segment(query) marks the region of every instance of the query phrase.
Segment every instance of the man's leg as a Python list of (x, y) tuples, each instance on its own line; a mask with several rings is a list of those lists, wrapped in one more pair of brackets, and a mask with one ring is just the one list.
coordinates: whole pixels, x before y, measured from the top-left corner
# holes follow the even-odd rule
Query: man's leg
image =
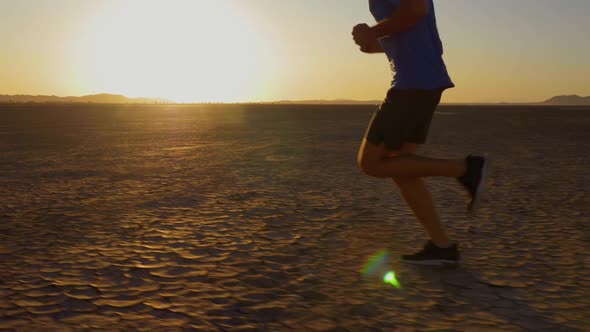
[[(424, 227), (429, 237), (434, 243), (438, 247), (444, 248), (450, 246), (450, 241), (445, 231), (442, 226), (430, 193), (423, 180), (418, 177), (394, 177), (393, 180), (399, 188), (404, 199), (418, 220)], [(384, 158), (398, 158), (401, 156), (406, 156), (413, 155), (417, 149), (417, 144), (406, 143), (402, 147), (399, 152), (388, 152)]]
[(450, 241), (445, 231), (442, 226), (437, 212), (433, 202), (432, 197), (424, 182), (421, 178), (402, 178), (398, 177), (393, 179), (399, 188), (404, 199), (418, 220), (424, 227), (429, 237), (437, 247), (444, 248), (450, 246)]
[(358, 162), (361, 169), (368, 175), (380, 178), (409, 177), (415, 178), (436, 176), (451, 177), (458, 178), (465, 174), (467, 167), (465, 159), (456, 160), (446, 159), (439, 159), (423, 157), (411, 154), (405, 155), (400, 155), (394, 158), (387, 157), (384, 151), (388, 151), (383, 144), (377, 145), (371, 143), (364, 139), (359, 151)]

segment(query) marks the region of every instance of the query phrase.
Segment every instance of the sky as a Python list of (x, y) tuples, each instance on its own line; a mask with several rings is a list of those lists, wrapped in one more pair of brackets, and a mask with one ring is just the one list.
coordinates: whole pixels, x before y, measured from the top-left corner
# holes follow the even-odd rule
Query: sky
[[(11, 0), (0, 0), (0, 94), (43, 94), (67, 96), (101, 93), (116, 93), (134, 97), (161, 97), (180, 102), (220, 102), (327, 99), (379, 100), (384, 98), (392, 77), (384, 54), (362, 54), (351, 40), (351, 28), (358, 23), (374, 24), (366, 0)], [(437, 19), (445, 50), (444, 58), (456, 87), (445, 93), (443, 102), (537, 102), (562, 94), (590, 95), (590, 0), (493, 0), (435, 0)]]

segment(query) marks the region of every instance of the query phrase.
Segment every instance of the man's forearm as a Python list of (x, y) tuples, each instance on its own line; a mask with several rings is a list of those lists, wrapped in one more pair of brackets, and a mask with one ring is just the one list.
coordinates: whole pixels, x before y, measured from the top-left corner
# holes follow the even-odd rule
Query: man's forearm
[(406, 0), (401, 3), (399, 8), (388, 18), (381, 21), (371, 29), (378, 39), (398, 34), (412, 28), (424, 17), (428, 14), (428, 5), (422, 0)]

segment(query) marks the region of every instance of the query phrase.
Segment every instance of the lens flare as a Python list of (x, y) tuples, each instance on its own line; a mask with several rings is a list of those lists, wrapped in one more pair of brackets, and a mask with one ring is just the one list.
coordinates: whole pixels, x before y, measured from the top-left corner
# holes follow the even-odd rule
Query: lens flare
[(387, 264), (388, 254), (386, 250), (381, 250), (375, 254), (370, 257), (364, 266), (361, 272), (364, 276), (373, 277)]
[(383, 279), (384, 283), (389, 284), (397, 288), (401, 288), (401, 286), (398, 280), (394, 271), (388, 271), (390, 272), (386, 273)]
[(395, 272), (391, 270), (388, 264), (389, 256), (388, 252), (385, 250), (381, 250), (375, 254), (370, 257), (362, 268), (361, 272), (364, 277), (379, 279), (382, 278), (383, 282), (387, 284), (391, 285), (397, 288), (401, 288), (401, 285), (397, 277)]

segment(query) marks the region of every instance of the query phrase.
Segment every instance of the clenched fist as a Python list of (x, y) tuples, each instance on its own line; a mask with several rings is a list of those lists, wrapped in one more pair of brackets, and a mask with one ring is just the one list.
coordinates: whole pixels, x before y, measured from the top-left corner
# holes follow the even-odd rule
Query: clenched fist
[(355, 26), (353, 29), (352, 33), (354, 41), (360, 47), (361, 51), (365, 52), (369, 52), (373, 49), (378, 45), (378, 41), (376, 36), (372, 29), (367, 24), (363, 23)]

